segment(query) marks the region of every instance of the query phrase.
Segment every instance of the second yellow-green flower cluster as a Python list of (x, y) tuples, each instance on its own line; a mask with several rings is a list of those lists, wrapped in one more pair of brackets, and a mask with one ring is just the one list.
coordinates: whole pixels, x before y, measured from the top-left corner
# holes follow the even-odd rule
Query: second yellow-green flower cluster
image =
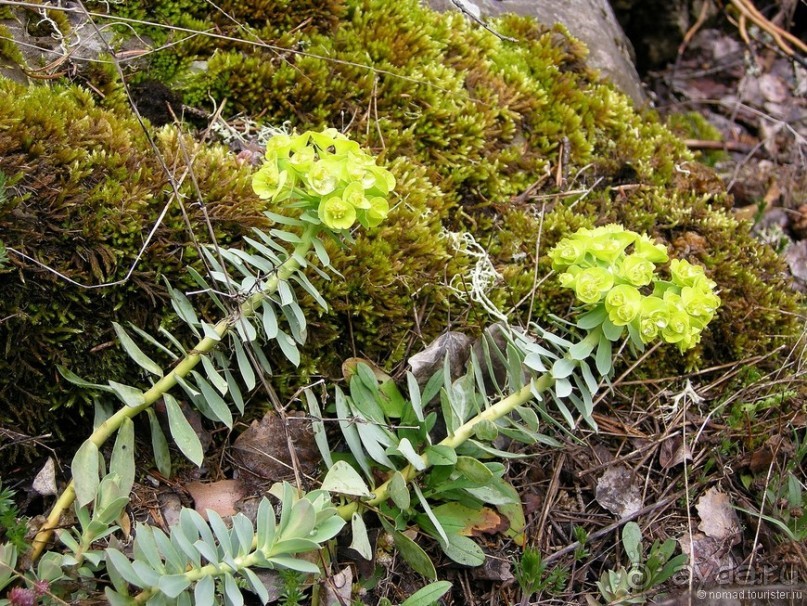
[(657, 265), (666, 263), (668, 259), (666, 248), (654, 242), (646, 235), (626, 230), (617, 224), (591, 229), (584, 228), (564, 239), (549, 253), (554, 269), (561, 272), (560, 281), (563, 286), (574, 290), (577, 298), (587, 307), (604, 310), (603, 318), (615, 327), (628, 327), (630, 334), (646, 344), (660, 336), (664, 341), (677, 344), (682, 351), (691, 348), (700, 341), (702, 330), (713, 317), (720, 304), (720, 299), (715, 293), (716, 284), (705, 275), (703, 267), (691, 264), (685, 260), (673, 259), (670, 263), (670, 280), (661, 279), (656, 273)]
[(298, 135), (277, 134), (267, 142), (264, 165), (253, 175), (253, 189), (259, 197), (279, 202), (288, 201), (293, 204), (314, 209), (324, 225), (333, 230), (347, 230), (357, 222), (368, 228), (379, 225), (389, 212), (388, 197), (395, 185), (395, 178), (389, 171), (376, 165), (374, 158), (362, 150), (358, 144), (332, 128), (321, 132), (308, 132)]

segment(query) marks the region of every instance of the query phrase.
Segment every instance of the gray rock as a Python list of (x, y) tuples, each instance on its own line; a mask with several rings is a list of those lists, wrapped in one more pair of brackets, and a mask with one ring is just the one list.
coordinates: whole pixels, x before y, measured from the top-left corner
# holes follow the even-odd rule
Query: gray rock
[[(646, 104), (647, 99), (641, 86), (641, 81), (631, 58), (632, 50), (631, 44), (624, 34), (607, 0), (457, 0), (457, 3), (464, 5), (471, 14), (479, 16), (482, 20), (508, 13), (534, 17), (548, 26), (559, 22), (568, 28), (571, 33), (589, 47), (589, 65), (599, 70), (609, 78), (639, 106)], [(459, 10), (453, 0), (427, 0), (430, 6), (438, 11)]]

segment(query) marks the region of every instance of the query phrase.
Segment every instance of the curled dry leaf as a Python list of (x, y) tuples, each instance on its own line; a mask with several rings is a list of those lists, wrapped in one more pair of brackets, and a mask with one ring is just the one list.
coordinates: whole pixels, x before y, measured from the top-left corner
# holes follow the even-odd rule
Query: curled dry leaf
[(595, 497), (597, 502), (603, 507), (619, 517), (622, 518), (638, 511), (642, 508), (641, 488), (634, 473), (622, 465), (606, 469), (597, 482)]
[(424, 349), (420, 352), (409, 358), (408, 363), (413, 374), (422, 387), (435, 373), (443, 367), (447, 355), (452, 373), (452, 380), (458, 378), (464, 370), (464, 366), (469, 357), (472, 338), (460, 332), (450, 331), (438, 337)]
[(714, 486), (705, 492), (698, 500), (696, 507), (701, 521), (698, 527), (708, 537), (721, 541), (729, 540), (733, 544), (740, 542), (740, 521), (726, 493), (720, 491)]
[(248, 474), (262, 480), (274, 482), (294, 477), (294, 461), (289, 452), (289, 440), (293, 445), (297, 462), (303, 475), (313, 475), (322, 460), (315, 441), (311, 421), (302, 413), (288, 413), (286, 425), (280, 416), (270, 411), (259, 421), (255, 421), (235, 440), (232, 450), (233, 457), (238, 466)]
[(679, 435), (666, 439), (661, 445), (659, 456), (659, 462), (663, 469), (668, 469), (682, 463), (686, 460), (694, 460), (688, 445), (684, 444), (683, 437)]
[(235, 506), (237, 501), (244, 496), (245, 489), (239, 480), (222, 480), (213, 483), (191, 482), (184, 487), (190, 494), (194, 500), (196, 510), (201, 514), (203, 518), (207, 519), (206, 509), (213, 510), (223, 517), (234, 515), (237, 511)]

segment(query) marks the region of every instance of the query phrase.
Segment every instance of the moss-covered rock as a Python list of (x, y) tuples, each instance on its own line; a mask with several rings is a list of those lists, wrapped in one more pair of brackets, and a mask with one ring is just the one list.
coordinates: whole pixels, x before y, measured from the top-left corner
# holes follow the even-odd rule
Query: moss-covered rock
[[(143, 10), (195, 29), (219, 32), (224, 38), (197, 36), (159, 52), (137, 77), (164, 81), (183, 94), (185, 103), (200, 107), (227, 99), (226, 115), (245, 114), (273, 126), (286, 124), (301, 130), (336, 125), (384, 158), (396, 175), (400, 197), (386, 224), (332, 257), (346, 279), (317, 284), (333, 307), (327, 315), (310, 309), (312, 348), (300, 371), (336, 374), (343, 356), (359, 353), (392, 367), (411, 350), (454, 323), (476, 330), (489, 321), (485, 312), (448, 286), (463, 288), (474, 258), (456, 251), (445, 232), (469, 231), (486, 250), (502, 278), (487, 295), (517, 322), (566, 311), (571, 301), (551, 280), (542, 283), (533, 301), (534, 275), (545, 276), (550, 265), (535, 255), (538, 237), (543, 251), (577, 227), (619, 220), (632, 230), (644, 230), (705, 265), (722, 290), (724, 306), (702, 345), (683, 362), (676, 354), (661, 353), (644, 364), (648, 374), (738, 359), (766, 351), (799, 330), (791, 313), (798, 302), (782, 282), (780, 261), (727, 212), (730, 202), (721, 186), (652, 115), (636, 113), (627, 99), (585, 66), (586, 50), (560, 27), (549, 29), (525, 18), (506, 17), (495, 27), (520, 43), (508, 43), (467, 22), (460, 13), (436, 14), (414, 0), (303, 2), (229, 0), (221, 13), (203, 4), (173, 0), (119, 5), (120, 10)], [(95, 103), (89, 93), (73, 87), (23, 89), (4, 81), (0, 89), (0, 169), (10, 177), (9, 201), (0, 210), (4, 242), (81, 283), (100, 283), (122, 279), (165, 204), (172, 204), (132, 279), (124, 285), (89, 291), (73, 287), (30, 261), (14, 256), (14, 271), (2, 275), (2, 335), (6, 353), (0, 374), (4, 416), (31, 431), (52, 404), (68, 402), (75, 392), (60, 384), (54, 365), (59, 362), (91, 378), (134, 379), (112, 342), (111, 319), (153, 327), (165, 311), (158, 276), (185, 284), (181, 268), (196, 256), (158, 155), (124, 106), (107, 71), (96, 71), (107, 99)], [(251, 168), (220, 147), (198, 144), (183, 155), (175, 128), (160, 130), (154, 141), (178, 183), (196, 235), (207, 238), (184, 159), (192, 156), (194, 173), (219, 239), (234, 242), (252, 225), (260, 225), (260, 204), (248, 186)], [(276, 380), (292, 388), (304, 377), (286, 373)], [(176, 34), (151, 28), (150, 33), (170, 43)]]

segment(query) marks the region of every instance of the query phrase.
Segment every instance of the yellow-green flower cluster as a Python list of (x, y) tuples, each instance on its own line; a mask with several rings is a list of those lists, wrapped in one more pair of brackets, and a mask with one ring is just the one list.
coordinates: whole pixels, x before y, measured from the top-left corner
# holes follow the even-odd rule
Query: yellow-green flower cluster
[(655, 243), (646, 235), (629, 231), (618, 225), (610, 225), (593, 229), (583, 229), (564, 239), (549, 253), (554, 269), (561, 272), (560, 279), (562, 285), (575, 291), (576, 296), (585, 306), (602, 311), (602, 319), (615, 327), (627, 327), (631, 336), (643, 345), (659, 337), (667, 342), (677, 344), (682, 352), (698, 343), (703, 329), (713, 317), (720, 304), (720, 299), (715, 293), (716, 284), (705, 276), (703, 268), (683, 260), (673, 259), (670, 263), (670, 280), (661, 279), (656, 273), (657, 265), (668, 262), (667, 251), (663, 245)]
[(381, 223), (389, 211), (388, 197), (395, 185), (394, 176), (387, 170), (376, 165), (374, 158), (362, 150), (357, 143), (331, 128), (321, 132), (308, 132), (298, 135), (277, 134), (267, 144), (264, 164), (253, 176), (253, 189), (259, 197), (279, 202), (288, 201), (296, 206), (308, 207), (314, 210), (324, 225), (333, 230), (345, 230), (351, 228), (357, 221), (365, 227), (374, 227)]

